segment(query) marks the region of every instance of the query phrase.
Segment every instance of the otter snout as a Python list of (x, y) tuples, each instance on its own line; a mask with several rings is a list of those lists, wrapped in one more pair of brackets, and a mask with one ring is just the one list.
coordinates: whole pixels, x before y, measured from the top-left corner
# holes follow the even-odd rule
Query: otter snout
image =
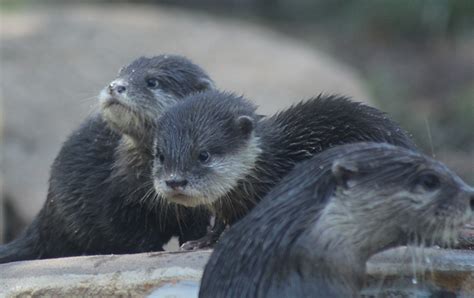
[(202, 196), (197, 192), (195, 191), (194, 186), (192, 180), (189, 180), (179, 175), (175, 175), (166, 175), (166, 177), (155, 177), (154, 182), (154, 187), (157, 193), (164, 198), (174, 203), (190, 207), (194, 207), (201, 204), (204, 204)]
[(166, 185), (174, 190), (184, 189), (188, 183), (188, 180), (184, 179), (171, 179), (165, 181)]
[(117, 80), (112, 81), (107, 88), (109, 94), (113, 96), (116, 95), (125, 93), (127, 89), (127, 85), (126, 82), (121, 79), (117, 79)]

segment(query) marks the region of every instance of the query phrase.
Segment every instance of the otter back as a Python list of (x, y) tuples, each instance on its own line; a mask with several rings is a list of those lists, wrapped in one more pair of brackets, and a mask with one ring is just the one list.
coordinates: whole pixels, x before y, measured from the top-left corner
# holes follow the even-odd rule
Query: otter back
[(384, 113), (378, 110), (339, 96), (322, 96), (302, 102), (268, 118), (262, 118), (255, 113), (255, 106), (250, 105), (249, 101), (229, 93), (211, 90), (192, 95), (166, 112), (159, 122), (162, 131), (156, 138), (154, 169), (155, 181), (155, 190), (172, 202), (188, 206), (204, 205), (215, 212), (226, 224), (231, 224), (242, 217), (257, 204), (262, 197), (274, 186), (298, 163), (336, 145), (365, 141), (389, 143), (408, 148), (415, 147), (406, 133)]
[(349, 297), (358, 296), (365, 274), (365, 264), (369, 257), (379, 252), (395, 246), (420, 243), (420, 239), (426, 244), (438, 244), (452, 241), (462, 226), (472, 218), (474, 202), (474, 189), (465, 184), (458, 176), (440, 163), (413, 151), (385, 144), (367, 143), (359, 143), (335, 147), (297, 165), (262, 201), (257, 207), (228, 231), (217, 244), (205, 269), (202, 280), (199, 297), (311, 297), (315, 295), (322, 297)]

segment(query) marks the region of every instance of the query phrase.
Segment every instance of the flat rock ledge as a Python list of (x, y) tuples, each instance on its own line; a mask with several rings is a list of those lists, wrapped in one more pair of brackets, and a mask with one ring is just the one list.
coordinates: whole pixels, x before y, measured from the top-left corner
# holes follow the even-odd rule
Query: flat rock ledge
[(211, 250), (206, 251), (188, 252), (163, 252), (126, 255), (110, 255), (75, 257), (45, 260), (17, 262), (0, 265), (0, 296), (5, 297), (76, 296), (145, 296), (162, 285), (177, 282), (183, 280), (190, 280), (199, 281), (205, 264), (210, 256)]
[[(193, 252), (165, 252), (128, 255), (114, 255), (90, 256), (20, 262), (0, 265), (0, 297), (78, 296), (147, 296), (157, 288), (166, 287), (173, 297), (189, 297), (189, 291), (183, 296), (180, 289), (175, 292), (170, 287), (183, 281), (198, 284), (204, 267), (211, 253), (211, 249)], [(456, 293), (463, 297), (472, 297), (474, 293), (474, 252), (465, 250), (419, 249), (398, 248), (376, 256), (368, 262), (369, 282), (366, 291), (366, 295), (378, 294), (382, 296), (398, 295), (397, 297), (414, 294), (439, 293), (443, 292)], [(152, 297), (165, 297), (158, 295), (156, 291)]]

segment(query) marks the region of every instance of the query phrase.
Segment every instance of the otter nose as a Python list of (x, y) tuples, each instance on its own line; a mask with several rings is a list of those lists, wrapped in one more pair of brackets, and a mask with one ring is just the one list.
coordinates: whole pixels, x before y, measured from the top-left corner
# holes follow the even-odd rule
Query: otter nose
[(166, 180), (165, 182), (167, 186), (175, 190), (175, 189), (179, 188), (183, 188), (188, 184), (188, 180), (184, 179), (178, 180), (174, 179), (176, 180)]
[(110, 83), (108, 87), (110, 95), (111, 94), (115, 92), (119, 94), (121, 94), (125, 92), (127, 88), (126, 89), (126, 85), (120, 80), (119, 82), (118, 80)]

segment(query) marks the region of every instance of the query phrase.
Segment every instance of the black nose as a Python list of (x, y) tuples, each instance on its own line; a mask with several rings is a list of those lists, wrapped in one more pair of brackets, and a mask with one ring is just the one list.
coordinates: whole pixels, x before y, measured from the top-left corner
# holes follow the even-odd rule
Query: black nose
[(471, 195), (470, 200), (470, 205), (471, 211), (473, 211), (474, 213), (474, 195)]
[(126, 87), (123, 85), (117, 84), (113, 82), (109, 86), (109, 92), (111, 93), (116, 92), (120, 94), (125, 92), (126, 91)]
[(185, 179), (181, 179), (183, 180), (167, 180), (165, 181), (167, 186), (173, 188), (171, 189), (184, 188), (188, 183), (189, 182)]

